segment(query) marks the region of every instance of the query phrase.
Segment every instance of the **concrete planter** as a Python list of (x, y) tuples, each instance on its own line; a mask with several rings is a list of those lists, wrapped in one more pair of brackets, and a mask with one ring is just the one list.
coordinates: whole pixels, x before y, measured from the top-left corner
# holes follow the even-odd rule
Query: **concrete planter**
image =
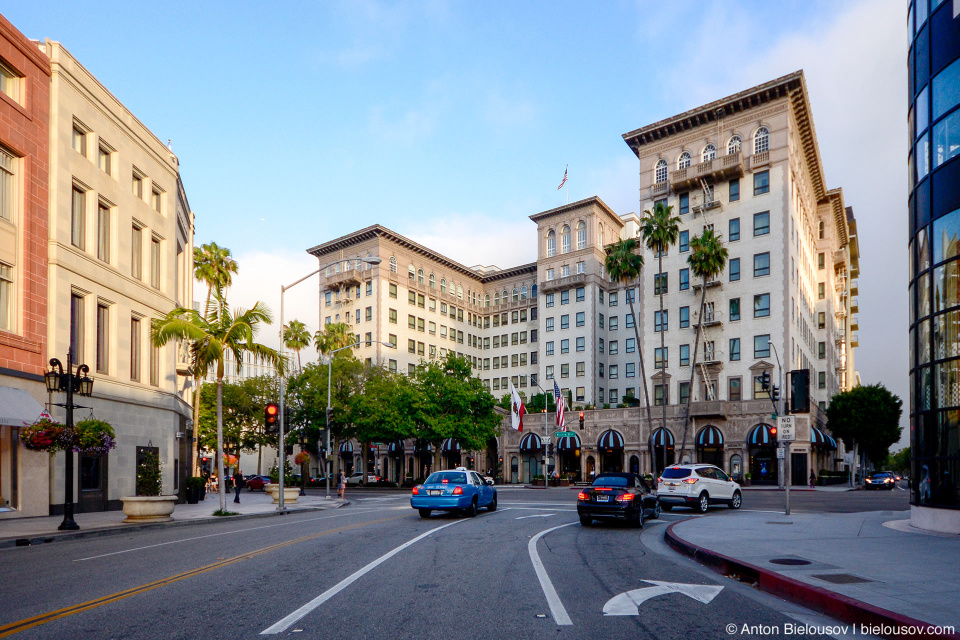
[[(299, 496), (300, 488), (296, 486), (284, 486), (284, 503), (296, 503)], [(271, 495), (273, 503), (279, 504), (279, 484), (275, 484), (271, 483), (264, 486), (265, 491)]]
[(177, 496), (134, 496), (121, 498), (123, 505), (123, 512), (126, 516), (124, 522), (131, 523), (164, 522), (172, 520), (172, 514), (178, 499)]

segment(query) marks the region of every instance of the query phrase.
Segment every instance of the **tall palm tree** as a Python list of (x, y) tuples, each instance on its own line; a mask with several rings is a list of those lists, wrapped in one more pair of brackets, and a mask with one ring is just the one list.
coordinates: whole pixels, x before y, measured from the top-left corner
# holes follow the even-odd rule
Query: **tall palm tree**
[(284, 372), (285, 360), (276, 350), (257, 343), (255, 339), (261, 324), (270, 324), (272, 320), (269, 310), (262, 302), (258, 302), (249, 311), (238, 310), (231, 314), (222, 291), (219, 287), (215, 287), (215, 302), (209, 306), (205, 314), (178, 306), (162, 318), (154, 319), (151, 325), (151, 341), (155, 347), (161, 347), (173, 340), (191, 340), (192, 369), (205, 372), (214, 366), (216, 370), (217, 398), (217, 467), (219, 482), (219, 502), (221, 511), (226, 509), (223, 461), (223, 382), (226, 351), (232, 352), (239, 371), (242, 365), (244, 352), (251, 352), (257, 359), (274, 365), (281, 376)]
[(706, 228), (702, 235), (693, 237), (690, 242), (691, 253), (687, 260), (694, 276), (701, 278), (702, 286), (693, 359), (688, 387), (688, 396), (684, 416), (682, 440), (679, 459), (682, 460), (685, 450), (689, 424), (690, 411), (693, 394), (693, 385), (699, 351), (698, 351), (704, 316), (705, 297), (707, 288), (707, 283), (718, 276), (725, 267), (729, 251), (723, 246), (720, 234), (714, 234), (712, 228)]
[[(672, 208), (660, 202), (656, 202), (653, 211), (645, 211), (640, 223), (639, 234), (643, 239), (646, 247), (654, 251), (658, 259), (658, 273), (655, 277), (655, 290), (659, 290), (659, 312), (661, 321), (660, 340), (661, 357), (663, 364), (663, 374), (666, 373), (664, 353), (665, 343), (664, 311), (663, 298), (667, 284), (667, 279), (662, 268), (662, 262), (663, 254), (678, 241), (680, 218), (671, 216)], [(662, 429), (666, 431), (667, 390), (665, 374), (661, 377), (663, 393), (662, 410)], [(663, 467), (666, 468), (666, 447), (664, 447), (663, 458)]]
[(195, 279), (207, 285), (208, 290), (205, 309), (209, 306), (213, 290), (225, 291), (232, 283), (232, 275), (238, 273), (238, 266), (236, 262), (231, 256), (231, 251), (227, 248), (218, 246), (214, 241), (199, 247), (194, 247), (194, 275)]
[(298, 320), (294, 319), (283, 329), (283, 337), (284, 345), (296, 353), (298, 362), (298, 371), (302, 370), (302, 365), (300, 355), (300, 351), (310, 345), (312, 340), (309, 332), (304, 324)]
[(356, 341), (349, 325), (342, 323), (332, 323), (325, 325), (324, 330), (318, 330), (314, 336), (314, 343), (317, 349), (318, 353), (329, 353), (336, 349), (351, 345)]
[[(606, 256), (604, 266), (611, 279), (625, 286), (640, 277), (644, 261), (643, 256), (639, 254), (640, 244), (635, 238), (626, 238), (605, 247)], [(628, 294), (627, 298), (634, 321), (633, 323), (637, 348), (640, 358), (641, 377), (649, 432), (652, 436), (652, 417), (647, 384), (641, 339), (639, 333), (637, 318), (634, 308), (634, 296)], [(638, 423), (638, 442), (642, 441), (642, 430)], [(655, 468), (652, 446), (650, 450), (652, 468)]]

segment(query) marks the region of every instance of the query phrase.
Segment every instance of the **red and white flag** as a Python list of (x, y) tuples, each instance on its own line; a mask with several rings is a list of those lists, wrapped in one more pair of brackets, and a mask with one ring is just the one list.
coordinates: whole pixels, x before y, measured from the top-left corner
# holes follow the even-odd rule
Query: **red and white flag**
[(558, 191), (560, 189), (564, 186), (568, 179), (568, 165), (566, 169), (565, 167), (565, 172), (562, 181), (558, 187)]
[(557, 428), (562, 430), (565, 426), (565, 420), (564, 399), (558, 386), (555, 380), (554, 385), (554, 390), (556, 406), (556, 424)]
[(511, 400), (511, 411), (512, 425), (513, 429), (517, 430), (522, 432), (523, 426), (523, 417), (526, 413), (524, 404), (518, 392), (511, 382), (510, 384)]

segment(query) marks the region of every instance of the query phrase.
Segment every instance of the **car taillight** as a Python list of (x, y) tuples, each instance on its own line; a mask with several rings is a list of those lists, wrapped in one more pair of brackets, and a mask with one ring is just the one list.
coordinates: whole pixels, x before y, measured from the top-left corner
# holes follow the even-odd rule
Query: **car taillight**
[(659, 477), (657, 481), (658, 483), (658, 484), (663, 482), (663, 477), (661, 477), (663, 476)]
[(687, 478), (683, 480), (684, 483), (689, 484), (695, 484), (700, 479), (696, 477), (691, 477), (693, 478)]
[(582, 491), (578, 493), (578, 500), (589, 500), (589, 495), (586, 493)]
[(626, 493), (621, 495), (616, 498), (618, 502), (629, 502), (633, 500), (636, 494), (630, 493)]
[(453, 491), (453, 495), (462, 495), (463, 493), (463, 488), (460, 486), (456, 486)]
[(419, 487), (414, 486), (412, 490), (412, 495), (419, 495)]

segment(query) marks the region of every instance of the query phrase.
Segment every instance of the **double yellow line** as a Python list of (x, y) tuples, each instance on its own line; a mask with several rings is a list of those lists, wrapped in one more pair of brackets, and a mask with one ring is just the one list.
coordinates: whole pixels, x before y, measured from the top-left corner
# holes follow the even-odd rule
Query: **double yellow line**
[(345, 531), (404, 518), (406, 516), (396, 516), (342, 527), (276, 544), (254, 551), (193, 569), (123, 591), (5, 625), (0, 626), (0, 639), (49, 622), (76, 614), (108, 604), (170, 584), (273, 551), (296, 544)]

